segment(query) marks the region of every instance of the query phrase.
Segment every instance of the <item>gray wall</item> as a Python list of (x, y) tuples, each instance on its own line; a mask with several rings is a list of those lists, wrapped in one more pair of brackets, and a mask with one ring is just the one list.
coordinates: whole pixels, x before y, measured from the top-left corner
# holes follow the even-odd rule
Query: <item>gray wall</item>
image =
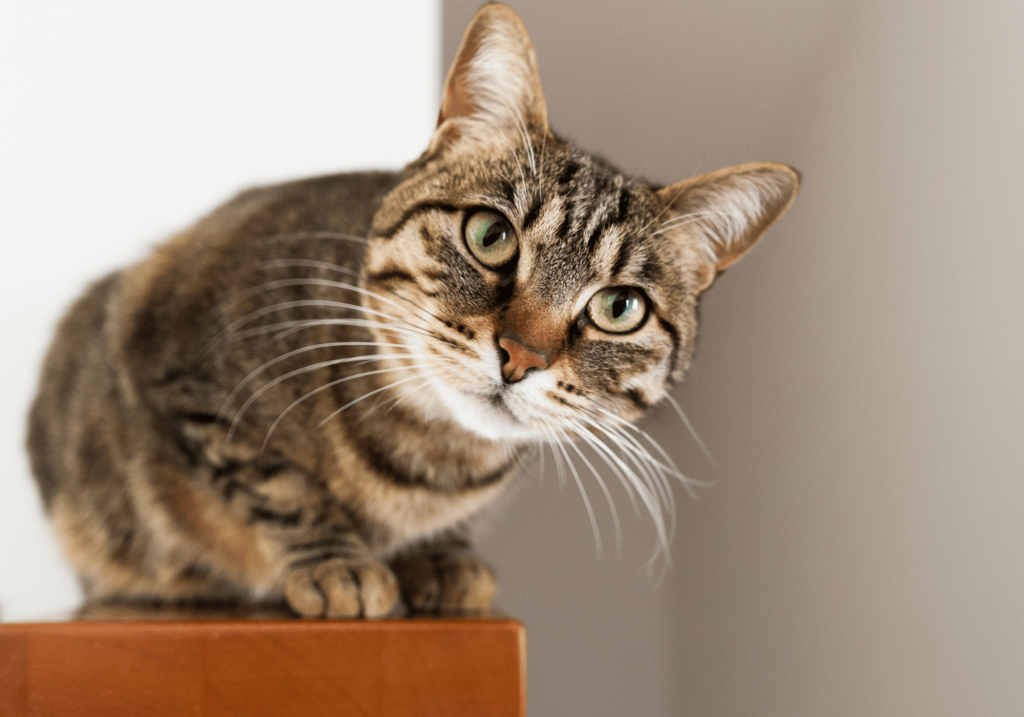
[[(645, 423), (691, 476), (716, 482), (694, 501), (678, 490), (680, 521), (672, 570), (659, 586), (639, 571), (652, 537), (642, 521), (626, 519), (623, 555), (598, 558), (579, 494), (558, 490), (551, 468), (543, 486), (531, 478), (494, 521), (482, 543), (504, 579), (500, 603), (528, 625), (531, 715), (1024, 715), (1024, 320), (1024, 179), (1024, 4), (1007, 2), (711, 2), (557, 3), (527, 0), (510, 3), (524, 18), (537, 50), (552, 126), (626, 169), (664, 183), (746, 160), (782, 160), (803, 170), (805, 187), (793, 208), (753, 254), (719, 280), (702, 303), (702, 336), (693, 369), (676, 395), (722, 465), (717, 471), (703, 458), (670, 410), (659, 410)], [(444, 0), (444, 66), (478, 2)]]

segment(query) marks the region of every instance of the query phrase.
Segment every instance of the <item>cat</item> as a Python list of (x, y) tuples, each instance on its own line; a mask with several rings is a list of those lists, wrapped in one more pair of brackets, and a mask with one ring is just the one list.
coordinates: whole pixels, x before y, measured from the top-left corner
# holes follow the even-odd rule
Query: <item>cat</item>
[(489, 609), (497, 585), (492, 569), (471, 551), (468, 522), (512, 483), (526, 451), (541, 443), (568, 460), (577, 440), (589, 445), (650, 511), (665, 543), (664, 505), (671, 500), (667, 461), (651, 454), (630, 427), (682, 377), (693, 351), (698, 299), (718, 275), (745, 254), (798, 193), (799, 174), (781, 163), (748, 163), (661, 187), (628, 176), (551, 132), (531, 41), (519, 16), (502, 4), (489, 4), (473, 18), (446, 79), (437, 127), (425, 152), (401, 171), (339, 174), (245, 191), (132, 267), (113, 273), (90, 287), (60, 322), (29, 417), (29, 451), (45, 508), (91, 602), (285, 604), (304, 617), (380, 617), (404, 606), (415, 612), (467, 613)]

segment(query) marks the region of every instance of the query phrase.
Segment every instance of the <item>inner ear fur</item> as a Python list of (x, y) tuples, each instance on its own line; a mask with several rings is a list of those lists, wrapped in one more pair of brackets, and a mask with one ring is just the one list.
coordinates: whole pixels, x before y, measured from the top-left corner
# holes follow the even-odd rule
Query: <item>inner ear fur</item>
[(464, 137), (487, 138), (497, 133), (505, 133), (513, 141), (525, 141), (524, 133), (534, 132), (549, 133), (546, 109), (534, 50), (524, 24), (515, 12), (503, 4), (494, 3), (483, 6), (477, 13), (466, 30), (444, 86), (437, 128), (430, 147), (431, 151)]
[(704, 280), (700, 290), (707, 288), (718, 274), (739, 260), (750, 250), (771, 224), (783, 214), (793, 202), (800, 187), (800, 175), (785, 164), (753, 162), (723, 169), (665, 187), (657, 192), (657, 196), (672, 216), (662, 225), (667, 233), (676, 231), (693, 239), (706, 262)]

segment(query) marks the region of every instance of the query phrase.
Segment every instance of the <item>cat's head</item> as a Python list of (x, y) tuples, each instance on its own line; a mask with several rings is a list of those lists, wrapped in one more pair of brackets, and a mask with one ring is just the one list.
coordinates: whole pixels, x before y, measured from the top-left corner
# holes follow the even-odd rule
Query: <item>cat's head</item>
[[(374, 221), (364, 269), (365, 287), (387, 300), (367, 299), (376, 310), (399, 315), (413, 328), (402, 340), (433, 356), (429, 384), (410, 400), (481, 435), (496, 439), (527, 439), (592, 430), (610, 421), (633, 420), (662, 398), (687, 367), (694, 344), (697, 299), (719, 273), (743, 256), (795, 197), (799, 182), (796, 172), (782, 164), (750, 163), (661, 187), (629, 177), (554, 135), (550, 130), (533, 48), (520, 18), (506, 6), (495, 4), (483, 7), (469, 26), (445, 84), (437, 129), (425, 154), (406, 169), (403, 182), (386, 198)], [(378, 331), (380, 341), (395, 337), (386, 331)]]

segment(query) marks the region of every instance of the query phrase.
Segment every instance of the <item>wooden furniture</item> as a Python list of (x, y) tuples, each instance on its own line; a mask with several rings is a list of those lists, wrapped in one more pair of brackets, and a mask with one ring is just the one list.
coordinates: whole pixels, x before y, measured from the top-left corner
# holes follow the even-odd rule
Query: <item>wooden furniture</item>
[(0, 624), (0, 715), (44, 717), (224, 717), (237, 715), (259, 717), (371, 716), (376, 717), (523, 717), (525, 713), (525, 628), (517, 621), (505, 619), (405, 619), (370, 621), (304, 621), (273, 616), (268, 619), (240, 619), (208, 614), (201, 618), (167, 611), (128, 621), (116, 610), (111, 614), (88, 615), (95, 619), (48, 623)]

